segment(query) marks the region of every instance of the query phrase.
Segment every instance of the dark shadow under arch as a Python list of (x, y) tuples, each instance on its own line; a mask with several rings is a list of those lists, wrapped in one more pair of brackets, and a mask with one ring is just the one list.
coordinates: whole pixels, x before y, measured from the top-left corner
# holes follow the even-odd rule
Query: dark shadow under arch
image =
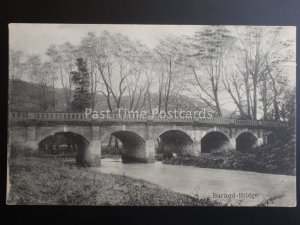
[(239, 135), (236, 139), (236, 150), (242, 152), (249, 152), (254, 149), (257, 145), (257, 139), (255, 135), (250, 132), (244, 132), (240, 134)]
[(168, 158), (177, 155), (190, 155), (193, 149), (193, 141), (189, 135), (182, 131), (178, 130), (169, 130), (162, 133), (159, 137), (158, 149), (157, 151), (158, 153), (162, 153), (164, 158)]
[(228, 138), (224, 133), (217, 131), (213, 131), (208, 133), (201, 139), (201, 152), (206, 153), (212, 152), (218, 150), (226, 150), (231, 147), (229, 147), (230, 143)]
[(133, 132), (129, 131), (118, 131), (110, 134), (114, 136), (122, 142), (122, 160), (124, 163), (135, 162), (147, 162), (146, 156), (146, 152), (145, 141), (141, 136)]
[(58, 132), (56, 133), (48, 136), (41, 140), (38, 145), (40, 153), (41, 152), (43, 152), (47, 154), (54, 155), (66, 156), (71, 157), (75, 157), (76, 159), (76, 164), (82, 166), (89, 166), (89, 165), (88, 159), (89, 155), (88, 149), (90, 144), (88, 140), (81, 135), (71, 132)]
[(273, 133), (271, 133), (268, 135), (267, 136), (267, 143), (265, 144), (272, 145), (276, 143), (276, 141), (277, 137), (275, 133), (271, 132)]

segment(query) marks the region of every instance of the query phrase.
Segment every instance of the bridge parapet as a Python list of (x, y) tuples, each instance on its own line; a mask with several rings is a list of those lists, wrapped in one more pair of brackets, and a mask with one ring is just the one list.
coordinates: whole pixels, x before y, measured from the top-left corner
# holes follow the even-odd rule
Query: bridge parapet
[(286, 127), (288, 123), (279, 121), (277, 122), (266, 121), (256, 120), (245, 120), (225, 118), (194, 118), (190, 117), (178, 118), (166, 118), (168, 117), (163, 118), (158, 116), (141, 118), (142, 117), (133, 117), (129, 115), (111, 114), (107, 117), (94, 119), (91, 115), (87, 116), (83, 113), (56, 112), (9, 112), (9, 121), (26, 121), (30, 120), (37, 121), (89, 121), (108, 121), (115, 122), (129, 121), (135, 122), (139, 121), (142, 122), (146, 122), (149, 120), (156, 122), (162, 123), (166, 122), (198, 123), (202, 124), (223, 125), (245, 126), (258, 127), (267, 127), (271, 128), (282, 127)]

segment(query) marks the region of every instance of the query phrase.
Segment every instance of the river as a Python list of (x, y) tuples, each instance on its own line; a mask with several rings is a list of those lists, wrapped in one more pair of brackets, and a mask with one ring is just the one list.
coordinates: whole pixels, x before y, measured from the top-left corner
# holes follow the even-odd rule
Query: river
[(235, 206), (254, 206), (268, 199), (272, 198), (274, 199), (267, 204), (273, 206), (295, 206), (296, 202), (296, 177), (294, 176), (267, 174), (251, 172), (219, 169), (199, 168), (191, 166), (171, 165), (167, 165), (157, 161), (151, 164), (136, 163), (124, 164), (120, 160), (108, 158), (102, 160), (102, 164), (100, 168), (93, 168), (102, 173), (122, 175), (145, 180), (156, 184), (176, 192), (182, 193), (201, 198), (209, 197), (212, 199)]

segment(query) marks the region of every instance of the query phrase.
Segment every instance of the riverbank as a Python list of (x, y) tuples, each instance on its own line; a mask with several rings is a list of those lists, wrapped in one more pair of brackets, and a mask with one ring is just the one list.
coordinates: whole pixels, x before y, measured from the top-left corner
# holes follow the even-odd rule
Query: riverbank
[(226, 169), (235, 170), (249, 171), (262, 173), (266, 173), (288, 175), (296, 175), (295, 140), (294, 139), (284, 144), (279, 142), (273, 145), (267, 145), (253, 149), (251, 152), (239, 152), (235, 150), (229, 151), (217, 151), (210, 153), (202, 153), (200, 157), (195, 157), (181, 156), (163, 159), (162, 161), (164, 164), (192, 166), (204, 168)]
[(200, 199), (190, 196), (174, 192), (155, 184), (141, 180), (119, 175), (103, 174), (87, 168), (79, 168), (74, 165), (74, 160), (70, 159), (50, 158), (24, 157), (20, 157), (10, 161), (10, 169), (9, 173), (10, 179), (10, 190), (7, 201), (8, 204), (35, 205), (104, 205), (108, 206), (113, 205), (140, 206), (217, 206), (221, 203), (206, 198)]

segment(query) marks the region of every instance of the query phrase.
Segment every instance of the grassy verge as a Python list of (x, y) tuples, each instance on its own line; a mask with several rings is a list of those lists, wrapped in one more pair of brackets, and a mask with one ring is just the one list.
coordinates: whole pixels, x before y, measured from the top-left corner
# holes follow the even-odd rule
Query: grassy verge
[(228, 169), (249, 171), (265, 173), (281, 174), (290, 175), (295, 175), (295, 139), (284, 144), (280, 143), (275, 144), (271, 146), (263, 146), (255, 149), (251, 152), (246, 153), (233, 151), (217, 151), (213, 153), (202, 153), (200, 157), (184, 157), (182, 156), (164, 159), (163, 163), (167, 164), (180, 165), (184, 165), (208, 168)]
[(86, 168), (79, 168), (74, 165), (72, 161), (65, 159), (26, 157), (20, 157), (10, 161), (10, 181), (11, 185), (7, 203), (9, 204), (60, 205), (118, 205), (139, 206), (143, 205), (148, 206), (219, 206), (220, 203), (206, 199), (199, 199), (170, 191), (159, 186), (142, 180), (130, 178), (123, 176), (104, 174), (92, 171)]

